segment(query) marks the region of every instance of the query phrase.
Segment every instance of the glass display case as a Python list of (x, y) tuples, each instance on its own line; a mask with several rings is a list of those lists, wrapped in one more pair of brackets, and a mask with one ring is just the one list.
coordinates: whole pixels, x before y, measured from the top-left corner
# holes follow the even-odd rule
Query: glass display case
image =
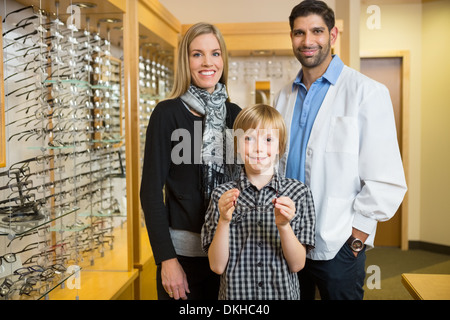
[[(126, 13), (137, 15), (138, 6), (145, 6), (143, 14), (153, 12), (154, 1), (101, 1), (79, 2), (65, 1), (3, 0), (0, 12), (2, 18), (3, 80), (1, 112), (3, 116), (0, 126), (5, 132), (1, 135), (0, 170), (0, 300), (44, 299), (120, 298), (124, 294), (131, 298), (139, 298), (140, 292), (135, 290), (139, 274), (143, 269), (142, 256), (134, 251), (144, 243), (147, 249), (147, 258), (151, 260), (151, 254), (141, 221), (135, 218), (141, 215), (139, 201), (134, 197), (130, 205), (130, 193), (135, 196), (140, 175), (129, 174), (130, 155), (140, 154), (140, 145), (125, 137), (134, 129), (146, 126), (153, 106), (170, 88), (171, 62), (166, 43), (159, 43), (160, 38), (147, 29), (141, 36), (143, 40), (151, 36), (154, 47), (150, 55), (145, 55), (144, 70), (130, 69), (139, 57), (139, 51), (124, 50), (124, 31), (132, 28), (132, 24), (139, 30), (137, 19), (130, 19)], [(136, 81), (135, 89), (142, 92), (141, 104), (136, 103), (124, 92), (130, 92), (130, 79), (137, 79), (144, 72), (143, 84)], [(103, 292), (94, 286), (100, 282), (110, 283), (110, 288)], [(138, 43), (143, 49), (150, 46)], [(80, 280), (85, 291), (80, 290)]]

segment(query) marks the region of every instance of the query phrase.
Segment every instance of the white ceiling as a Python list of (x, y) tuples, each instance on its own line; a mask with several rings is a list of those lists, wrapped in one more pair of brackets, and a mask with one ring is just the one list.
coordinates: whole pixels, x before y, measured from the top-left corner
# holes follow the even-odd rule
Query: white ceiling
[[(294, 6), (301, 2), (301, 0), (159, 0), (161, 4), (167, 8), (182, 24), (192, 24), (197, 22), (224, 23), (259, 22), (274, 22), (287, 21), (291, 11)], [(333, 9), (335, 0), (325, 0)]]

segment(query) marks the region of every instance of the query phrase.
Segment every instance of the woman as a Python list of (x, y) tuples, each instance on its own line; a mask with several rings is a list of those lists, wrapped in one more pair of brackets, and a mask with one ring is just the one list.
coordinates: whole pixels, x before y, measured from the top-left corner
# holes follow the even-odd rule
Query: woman
[(140, 197), (150, 241), (157, 266), (157, 281), (158, 299), (216, 299), (218, 295), (219, 278), (210, 269), (207, 257), (201, 248), (200, 234), (211, 192), (218, 185), (233, 179), (232, 164), (228, 166), (225, 158), (228, 153), (225, 141), (229, 141), (234, 121), (240, 110), (238, 106), (229, 102), (226, 88), (228, 68), (228, 59), (225, 43), (220, 32), (214, 25), (199, 23), (192, 26), (187, 32), (180, 43), (176, 75), (173, 89), (168, 99), (157, 104), (151, 116), (147, 132)]

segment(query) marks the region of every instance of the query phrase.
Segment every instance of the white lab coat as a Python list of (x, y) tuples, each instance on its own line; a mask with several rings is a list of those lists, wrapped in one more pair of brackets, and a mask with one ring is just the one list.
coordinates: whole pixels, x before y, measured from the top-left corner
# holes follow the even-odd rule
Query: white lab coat
[[(398, 145), (393, 110), (388, 89), (383, 85), (344, 65), (341, 75), (335, 85), (331, 85), (318, 112), (308, 143), (305, 167), (305, 183), (311, 188), (316, 210), (316, 248), (308, 253), (308, 257), (315, 260), (328, 260), (333, 258), (352, 233), (352, 226), (370, 235), (365, 244), (373, 247), (377, 221), (386, 221), (394, 215), (400, 205), (407, 190), (403, 167)], [(284, 117), (289, 133), (297, 94), (297, 88), (293, 92), (291, 83), (282, 89), (275, 98), (274, 105)], [(285, 173), (290, 137), (288, 137), (288, 145), (286, 153), (280, 161), (280, 173)]]

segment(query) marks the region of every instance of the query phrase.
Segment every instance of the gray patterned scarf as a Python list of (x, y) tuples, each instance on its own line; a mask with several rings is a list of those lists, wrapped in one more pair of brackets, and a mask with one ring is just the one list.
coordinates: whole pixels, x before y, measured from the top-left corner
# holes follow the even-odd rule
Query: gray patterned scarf
[(227, 112), (225, 102), (228, 97), (225, 85), (218, 83), (215, 90), (212, 94), (205, 90), (192, 85), (185, 94), (181, 96), (182, 101), (188, 106), (198, 113), (204, 116), (203, 121), (203, 130), (201, 156), (202, 162), (202, 171), (203, 175), (202, 188), (204, 193), (205, 205), (209, 203), (210, 196), (215, 187), (234, 178), (233, 160), (227, 159), (227, 143), (229, 152), (233, 153), (233, 149), (232, 145), (233, 141), (232, 133), (227, 129), (226, 122)]

